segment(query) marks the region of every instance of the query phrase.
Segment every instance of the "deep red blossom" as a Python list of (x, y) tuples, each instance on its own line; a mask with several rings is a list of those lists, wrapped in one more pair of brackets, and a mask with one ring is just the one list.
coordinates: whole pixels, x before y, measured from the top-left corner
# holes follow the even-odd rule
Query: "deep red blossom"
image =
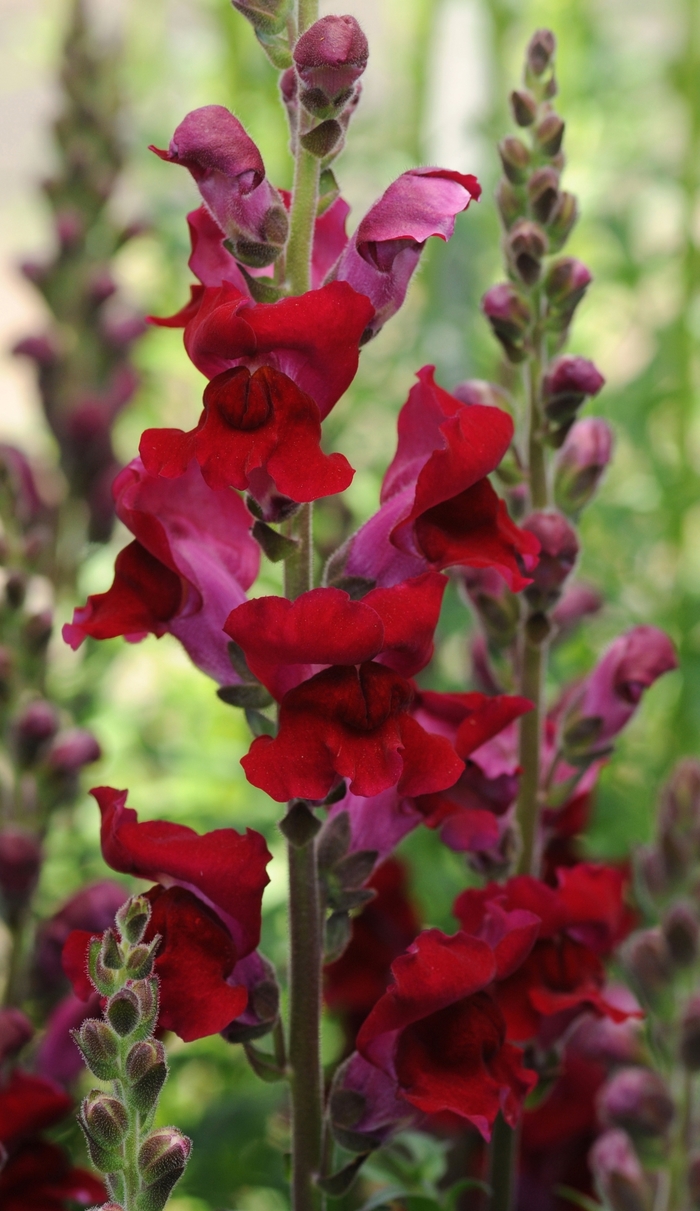
[(89, 636), (100, 639), (122, 635), (134, 642), (151, 633), (159, 637), (168, 632), (178, 638), (195, 664), (220, 683), (235, 681), (222, 628), (231, 606), (245, 600), (245, 592), (256, 578), (261, 551), (249, 532), (253, 520), (240, 497), (230, 491), (214, 491), (206, 485), (194, 461), (177, 483), (148, 474), (140, 459), (136, 459), (118, 475), (113, 488), (118, 516), (136, 537), (116, 558), (114, 582), (107, 592), (90, 596), (86, 605), (75, 610), (72, 623), (64, 626), (64, 638), (75, 649)]
[(346, 490), (355, 474), (343, 454), (325, 455), (321, 449), (321, 420), (318, 406), (288, 376), (266, 365), (251, 373), (246, 367), (239, 366), (215, 376), (204, 391), (204, 411), (197, 428), (188, 433), (178, 429), (148, 429), (141, 438), (140, 451), (146, 467), (152, 474), (174, 479), (184, 474), (192, 458), (197, 458), (208, 486), (215, 490), (232, 487), (258, 494), (262, 475), (270, 479), (279, 493), (298, 502), (307, 502)]
[(426, 930), (392, 966), (394, 980), (361, 1027), (357, 1043), (359, 1054), (395, 1080), (398, 1092), (414, 1107), (428, 1114), (451, 1113), (470, 1122), (487, 1138), (499, 1109), (511, 1127), (517, 1122), (524, 1098), (536, 1081), (535, 1074), (523, 1067), (520, 1050), (507, 1042), (504, 1017), (486, 989), (500, 976), (514, 971), (528, 953), (537, 931), (537, 920), (530, 913), (517, 913), (517, 921), (506, 921), (491, 943), (459, 932), (450, 938), (436, 930)]
[(409, 897), (406, 867), (396, 858), (389, 858), (374, 873), (366, 886), (377, 893), (353, 922), (351, 940), (340, 958), (326, 966), (324, 976), (324, 995), (327, 1006), (341, 1017), (347, 1038), (351, 1046), (362, 1023), (386, 989), (390, 976), (391, 962), (404, 952), (419, 932), (420, 924), (415, 908)]
[(467, 209), (472, 200), (478, 200), (481, 189), (475, 177), (444, 169), (427, 167), (410, 169), (395, 180), (362, 219), (341, 257), (334, 274), (339, 280), (346, 281), (371, 300), (376, 313), (368, 327), (368, 336), (374, 335), (403, 303), (411, 276), (416, 268), (427, 239), (435, 235), (445, 241), (453, 234), (456, 215)]
[(233, 611), (226, 623), (226, 632), (242, 647), (251, 669), (280, 701), (278, 736), (259, 736), (242, 762), (248, 779), (281, 802), (293, 796), (322, 799), (340, 777), (349, 779), (351, 792), (372, 796), (392, 786), (407, 795), (425, 794), (454, 782), (464, 766), (447, 740), (427, 734), (409, 713), (414, 691), (405, 678), (423, 667), (432, 655), (433, 634), (445, 585), (444, 578), (429, 573), (387, 590), (375, 590), (356, 603), (345, 592), (332, 588), (313, 589), (293, 602), (275, 597), (258, 598)]
[[(270, 856), (262, 836), (249, 829), (244, 836), (231, 829), (220, 829), (200, 836), (189, 828), (164, 821), (138, 822), (135, 811), (125, 807), (126, 793), (100, 787), (94, 792), (102, 814), (102, 851), (106, 861), (116, 870), (158, 882), (147, 894), (153, 909), (146, 937), (162, 936), (154, 968), (160, 979), (160, 1025), (175, 1031), (187, 1041), (220, 1031), (245, 1010), (248, 1001), (247, 980), (236, 970), (259, 943), (262, 893), (268, 880), (265, 869)], [(86, 931), (75, 931), (64, 948), (64, 965), (78, 995), (85, 999), (92, 989), (86, 973), (86, 955), (91, 935)]]
[(456, 565), (496, 568), (515, 591), (529, 583), (525, 573), (535, 566), (540, 544), (535, 536), (516, 527), (487, 478), (505, 455), (513, 436), (513, 423), (508, 414), (492, 406), (463, 403), (434, 383), (434, 367), (423, 367), (398, 418), (398, 450), (385, 476), (382, 488), (380, 511), (352, 538), (345, 571), (389, 585), (415, 575), (428, 565), (439, 570)]
[(453, 909), (464, 931), (478, 935), (490, 926), (492, 910), (511, 912), (522, 909), (536, 915), (541, 921), (538, 939), (526, 961), (511, 976), (496, 985), (493, 994), (505, 1017), (509, 1037), (520, 1042), (540, 1037), (550, 1042), (561, 1034), (575, 1016), (587, 1008), (620, 1022), (630, 1015), (608, 1000), (604, 993), (605, 969), (598, 952), (605, 952), (626, 932), (631, 922), (623, 899), (624, 885), (618, 870), (585, 864), (561, 871), (559, 888), (552, 888), (529, 876), (519, 876), (502, 885), (493, 883), (482, 889), (470, 889), (460, 894)]
[(7, 1156), (0, 1172), (0, 1205), (4, 1211), (67, 1211), (69, 1200), (84, 1206), (102, 1202), (107, 1196), (102, 1183), (87, 1171), (73, 1167), (69, 1156), (62, 1148), (41, 1138), (41, 1133), (61, 1121), (72, 1109), (72, 1101), (60, 1088), (51, 1082), (16, 1069), (7, 1083), (0, 1087), (0, 1147)]
[(175, 316), (154, 322), (184, 329), (185, 348), (194, 363), (209, 380), (237, 366), (247, 366), (252, 372), (264, 364), (289, 377), (301, 391), (313, 399), (323, 419), (350, 384), (357, 371), (360, 338), (373, 313), (371, 303), (345, 282), (335, 282), (316, 290), (268, 304), (257, 304), (225, 280), (219, 288), (193, 287), (191, 302)]

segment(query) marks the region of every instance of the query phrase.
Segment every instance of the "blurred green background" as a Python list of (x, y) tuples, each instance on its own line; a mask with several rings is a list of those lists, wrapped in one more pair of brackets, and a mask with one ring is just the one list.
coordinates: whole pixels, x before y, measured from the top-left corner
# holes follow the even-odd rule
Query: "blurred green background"
[[(336, 171), (356, 224), (365, 209), (396, 175), (414, 163), (435, 163), (480, 175), (484, 200), (461, 219), (449, 246), (432, 240), (403, 310), (364, 352), (356, 381), (327, 424), (328, 439), (358, 470), (347, 500), (359, 522), (376, 508), (379, 482), (395, 445), (395, 418), (418, 367), (432, 361), (442, 384), (497, 374), (498, 352), (479, 313), (479, 296), (500, 276), (499, 233), (492, 193), (500, 169), (494, 142), (511, 128), (505, 97), (519, 79), (523, 49), (534, 27), (547, 24), (558, 36), (559, 109), (567, 121), (565, 186), (578, 194), (583, 215), (567, 250), (587, 262), (596, 279), (579, 311), (571, 349), (595, 360), (608, 382), (593, 406), (616, 430), (616, 457), (599, 497), (583, 518), (581, 575), (605, 591), (606, 608), (556, 655), (552, 686), (587, 670), (610, 638), (631, 624), (653, 623), (667, 629), (678, 646), (682, 668), (653, 687), (603, 777), (588, 843), (591, 855), (619, 857), (648, 836), (658, 784), (680, 754), (697, 753), (700, 734), (700, 409), (698, 401), (700, 194), (700, 5), (691, 0), (431, 0), (352, 0), (340, 8), (359, 17), (372, 47), (363, 100)], [(188, 280), (186, 212), (197, 203), (191, 178), (151, 156), (147, 143), (164, 146), (187, 110), (213, 101), (233, 108), (261, 147), (269, 175), (279, 186), (291, 183), (284, 116), (276, 98), (276, 78), (245, 23), (224, 0), (124, 0), (90, 6), (104, 38), (119, 37), (123, 46), (124, 134), (131, 156), (115, 205), (120, 215), (148, 218), (151, 232), (130, 244), (116, 265), (122, 289), (142, 309), (165, 315), (184, 302)], [(87, 657), (55, 642), (54, 679), (60, 694), (80, 694), (87, 678), (101, 677), (89, 716), (106, 754), (92, 780), (130, 788), (130, 803), (144, 816), (164, 815), (202, 830), (227, 824), (264, 830), (277, 857), (265, 902), (267, 952), (283, 964), (285, 871), (274, 805), (245, 782), (238, 761), (249, 742), (245, 726), (169, 637), (132, 647), (115, 640)], [(256, 1086), (235, 1050), (214, 1039), (172, 1052), (177, 1078), (169, 1083), (162, 1116), (193, 1134), (196, 1152), (172, 1211), (276, 1211), (284, 1205), (280, 1144), (285, 1132), (274, 1088)], [(53, 82), (66, 11), (58, 0), (0, 0), (0, 156), (5, 178), (0, 204), (0, 333), (4, 348), (38, 324), (40, 305), (13, 267), (22, 255), (39, 255), (51, 239), (36, 183), (51, 167), (49, 124), (56, 100)], [(202, 380), (186, 359), (178, 331), (150, 331), (135, 354), (145, 381), (137, 400), (118, 422), (117, 447), (124, 461), (134, 457), (141, 429), (152, 424), (191, 424), (198, 413)], [(96, 809), (87, 797), (73, 813), (55, 818), (39, 905), (47, 913), (87, 878), (101, 876)], [(426, 923), (450, 926), (449, 905), (465, 879), (463, 862), (423, 829), (404, 845)], [(52, 457), (29, 370), (7, 357), (0, 368), (0, 438), (24, 444), (39, 460)], [(442, 688), (466, 687), (469, 618), (454, 600), (447, 611), (436, 672)], [(82, 571), (83, 592), (105, 589), (125, 531), (118, 531), (109, 549), (93, 552)], [(279, 573), (266, 563), (257, 592), (276, 591)]]

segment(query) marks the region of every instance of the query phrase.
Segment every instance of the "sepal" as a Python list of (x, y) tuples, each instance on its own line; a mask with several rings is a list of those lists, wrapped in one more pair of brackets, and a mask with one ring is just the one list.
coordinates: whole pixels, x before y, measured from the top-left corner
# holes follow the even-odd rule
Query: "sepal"
[(117, 912), (115, 920), (117, 926), (123, 939), (134, 946), (142, 942), (151, 914), (151, 905), (145, 896), (134, 896), (125, 902)]
[(115, 1080), (119, 1074), (119, 1047), (114, 1034), (106, 1022), (98, 1019), (87, 1019), (78, 1030), (73, 1031), (72, 1035), (91, 1072), (100, 1080)]

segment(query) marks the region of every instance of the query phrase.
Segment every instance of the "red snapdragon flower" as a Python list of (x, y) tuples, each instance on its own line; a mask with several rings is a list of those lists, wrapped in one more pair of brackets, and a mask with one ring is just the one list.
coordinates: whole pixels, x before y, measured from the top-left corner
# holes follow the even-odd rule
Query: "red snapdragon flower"
[(233, 603), (244, 601), (246, 591), (257, 577), (261, 550), (248, 532), (253, 520), (241, 499), (229, 490), (217, 492), (207, 487), (194, 462), (177, 484), (148, 474), (139, 458), (134, 460), (116, 478), (113, 489), (117, 514), (137, 539), (122, 550), (116, 558), (114, 582), (107, 592), (90, 596), (86, 605), (75, 610), (73, 621), (64, 627), (64, 640), (77, 649), (87, 636), (99, 639), (123, 635), (133, 643), (151, 632), (158, 637), (169, 632), (181, 641), (193, 662), (216, 681), (229, 684), (236, 680), (228, 655), (222, 626)]
[[(145, 940), (159, 934), (162, 939), (154, 966), (160, 981), (159, 1025), (177, 1032), (185, 1042), (219, 1032), (246, 1011), (249, 980), (259, 974), (252, 958), (260, 936), (262, 893), (269, 880), (265, 870), (270, 857), (263, 837), (249, 828), (243, 836), (232, 829), (219, 829), (199, 836), (190, 828), (160, 820), (138, 823), (136, 812), (125, 806), (127, 793), (103, 786), (93, 791), (102, 815), (101, 840), (103, 856), (113, 869), (157, 882), (146, 894), (153, 908)], [(77, 995), (85, 999), (94, 991), (87, 975), (86, 956), (92, 934), (86, 931), (72, 932), (64, 949), (64, 965)]]
[(4, 1211), (67, 1211), (69, 1201), (85, 1206), (101, 1203), (107, 1196), (102, 1183), (91, 1173), (72, 1166), (69, 1155), (59, 1146), (41, 1138), (41, 1133), (62, 1120), (72, 1110), (72, 1102), (65, 1092), (51, 1082), (15, 1069), (8, 1082), (0, 1087), (0, 1146), (8, 1156), (0, 1171), (0, 1204)]
[(519, 876), (502, 885), (493, 883), (482, 889), (467, 889), (457, 899), (453, 910), (464, 931), (477, 935), (490, 928), (491, 912), (525, 910), (539, 917), (541, 924), (537, 941), (520, 969), (494, 986), (494, 995), (507, 1023), (508, 1037), (519, 1042), (539, 1038), (548, 1043), (559, 1037), (581, 1010), (589, 1009), (620, 1022), (630, 1015), (605, 997), (605, 969), (599, 955), (608, 953), (630, 928), (633, 921), (623, 899), (625, 884), (622, 872), (614, 868), (583, 863), (559, 872), (559, 887), (553, 888), (530, 876)]
[(255, 599), (232, 611), (224, 629), (242, 647), (251, 670), (280, 702), (278, 736), (259, 736), (242, 762), (247, 778), (280, 802), (296, 796), (318, 800), (324, 798), (339, 778), (348, 778), (351, 790), (360, 795), (374, 795), (394, 785), (405, 795), (428, 793), (453, 783), (464, 766), (447, 740), (427, 734), (409, 713), (414, 691), (406, 678), (429, 662), (445, 582), (442, 577), (429, 573), (388, 589), (375, 589), (355, 603), (343, 590), (322, 587), (303, 594), (294, 602), (274, 596)]
[(472, 1123), (486, 1139), (499, 1109), (512, 1127), (517, 1122), (525, 1096), (536, 1082), (535, 1074), (523, 1067), (519, 1049), (506, 1041), (506, 1024), (498, 1006), (487, 990), (497, 978), (505, 978), (522, 964), (533, 944), (540, 922), (529, 912), (504, 913), (499, 929), (494, 929), (490, 942), (460, 932), (450, 938), (437, 930), (423, 931), (405, 954), (392, 963), (393, 982), (372, 1010), (359, 1032), (357, 1045), (360, 1055), (392, 1078), (401, 1097), (427, 1115), (449, 1112)]
[(535, 536), (516, 527), (487, 477), (505, 455), (513, 436), (513, 424), (508, 414), (493, 406), (463, 403), (433, 382), (434, 367), (427, 366), (417, 373), (418, 380), (398, 418), (398, 450), (383, 480), (380, 509), (351, 540), (345, 572), (389, 585), (416, 574), (427, 567), (442, 569), (458, 565), (496, 568), (515, 591), (529, 583), (525, 573), (535, 566), (540, 544)]

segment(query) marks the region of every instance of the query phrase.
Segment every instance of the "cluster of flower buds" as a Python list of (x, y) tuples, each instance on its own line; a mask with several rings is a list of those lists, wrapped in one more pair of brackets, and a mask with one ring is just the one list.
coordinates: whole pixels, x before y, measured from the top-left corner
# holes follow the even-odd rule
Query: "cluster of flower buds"
[(116, 929), (107, 929), (101, 938), (93, 938), (89, 951), (89, 977), (96, 991), (106, 999), (103, 1019), (86, 1019), (74, 1037), (90, 1071), (102, 1082), (113, 1082), (110, 1094), (94, 1088), (82, 1101), (79, 1118), (93, 1165), (106, 1175), (107, 1185), (116, 1206), (135, 1206), (140, 1211), (162, 1211), (175, 1184), (183, 1174), (192, 1144), (176, 1127), (152, 1128), (155, 1111), (168, 1071), (163, 1044), (153, 1037), (158, 1015), (158, 979), (153, 973), (154, 957), (161, 940), (158, 934), (148, 943), (143, 942), (152, 909), (147, 898), (138, 895), (126, 901), (115, 916)]
[(145, 329), (144, 322), (121, 303), (109, 264), (116, 251), (141, 230), (140, 226), (120, 227), (110, 218), (108, 204), (124, 160), (119, 138), (120, 100), (116, 77), (119, 53), (114, 46), (101, 46), (90, 31), (84, 5), (76, 1), (65, 44), (61, 80), (64, 108), (53, 126), (60, 168), (43, 188), (53, 213), (57, 250), (50, 262), (24, 264), (24, 274), (41, 292), (55, 321), (49, 333), (20, 340), (14, 352), (29, 357), (37, 366), (39, 389), (46, 419), (58, 443), (71, 497), (87, 502), (90, 539), (105, 542), (111, 533), (113, 510), (110, 488), (118, 467), (110, 436), (115, 418), (135, 393), (139, 379), (129, 359), (130, 346)]

